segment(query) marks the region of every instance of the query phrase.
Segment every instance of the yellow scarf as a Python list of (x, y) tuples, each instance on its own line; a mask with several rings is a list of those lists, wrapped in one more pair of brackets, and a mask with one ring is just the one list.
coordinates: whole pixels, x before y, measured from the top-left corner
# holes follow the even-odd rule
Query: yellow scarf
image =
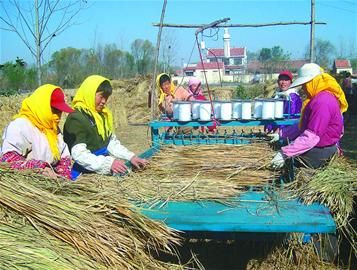
[(326, 73), (322, 73), (322, 74), (317, 76), (313, 79), (310, 81), (306, 83), (306, 91), (308, 92), (308, 96), (307, 98), (303, 103), (302, 107), (301, 120), (306, 106), (311, 100), (314, 97), (319, 93), (323, 91), (326, 91), (334, 95), (338, 100), (341, 113), (345, 112), (348, 108), (348, 104), (346, 100), (345, 95), (342, 89), (335, 79), (330, 75)]
[(77, 92), (73, 100), (73, 108), (81, 110), (91, 115), (94, 119), (99, 134), (104, 140), (113, 133), (113, 119), (111, 111), (105, 106), (100, 114), (96, 109), (95, 102), (96, 92), (100, 84), (105, 81), (110, 81), (106, 78), (98, 75), (91, 75), (84, 80)]
[(31, 95), (23, 100), (22, 105), (18, 114), (14, 116), (14, 119), (22, 117), (27, 119), (43, 133), (45, 134), (47, 139), (49, 143), (50, 148), (55, 160), (60, 160), (60, 155), (58, 147), (58, 141), (57, 137), (58, 131), (59, 118), (56, 114), (52, 114), (51, 105), (50, 106), (52, 92), (56, 89), (61, 89), (60, 87), (50, 84), (46, 84), (36, 89)]
[[(158, 75), (156, 79), (157, 88), (160, 90), (160, 95), (158, 105), (160, 105), (164, 100), (167, 95), (162, 89), (160, 85), (160, 80), (161, 76), (165, 75), (169, 76), (169, 75), (165, 73), (162, 73)], [(171, 84), (170, 92), (173, 97), (174, 96), (175, 90), (175, 86), (172, 81)]]

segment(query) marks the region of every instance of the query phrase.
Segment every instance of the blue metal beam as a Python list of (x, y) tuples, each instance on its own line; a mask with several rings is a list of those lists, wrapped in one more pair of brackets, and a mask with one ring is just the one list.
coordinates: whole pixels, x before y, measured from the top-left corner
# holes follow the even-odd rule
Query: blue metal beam
[(168, 226), (177, 230), (192, 232), (198, 231), (209, 232), (252, 232), (275, 233), (302, 232), (300, 233), (335, 233), (336, 226), (328, 208), (320, 204), (306, 205), (296, 200), (280, 200), (275, 202), (266, 200), (264, 192), (246, 192), (233, 202), (235, 206), (229, 206), (213, 201), (188, 202), (176, 201), (170, 201), (161, 208), (157, 207), (152, 209), (142, 209), (142, 213), (155, 220), (160, 220), (165, 222)]
[(284, 119), (282, 120), (236, 120), (224, 121), (220, 120), (216, 122), (212, 121), (191, 121), (187, 122), (169, 121), (154, 121), (150, 122), (149, 126), (155, 129), (165, 127), (191, 127), (210, 126), (214, 126), (215, 122), (219, 126), (227, 127), (229, 126), (233, 127), (234, 126), (262, 126), (271, 124), (274, 125), (292, 125), (298, 123), (299, 119)]

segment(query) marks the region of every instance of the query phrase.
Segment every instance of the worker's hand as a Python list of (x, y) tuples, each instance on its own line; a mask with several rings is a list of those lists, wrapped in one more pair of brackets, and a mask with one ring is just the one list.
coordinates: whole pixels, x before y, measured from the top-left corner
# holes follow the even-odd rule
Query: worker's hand
[(51, 168), (50, 167), (46, 167), (42, 170), (42, 174), (47, 177), (54, 179), (56, 179), (58, 176), (55, 171)]
[(272, 134), (267, 134), (267, 135), (270, 139), (269, 143), (271, 144), (279, 141), (280, 138), (279, 133), (270, 133)]
[(134, 156), (130, 161), (133, 166), (138, 169), (145, 167), (145, 166), (149, 163), (148, 160), (140, 158), (136, 156)]
[(280, 150), (274, 157), (271, 162), (271, 167), (275, 169), (279, 169), (283, 167), (285, 162), (285, 160), (284, 156)]
[(127, 170), (127, 168), (124, 162), (120, 160), (116, 159), (115, 159), (112, 164), (111, 169), (111, 170), (114, 174), (121, 173), (125, 173)]

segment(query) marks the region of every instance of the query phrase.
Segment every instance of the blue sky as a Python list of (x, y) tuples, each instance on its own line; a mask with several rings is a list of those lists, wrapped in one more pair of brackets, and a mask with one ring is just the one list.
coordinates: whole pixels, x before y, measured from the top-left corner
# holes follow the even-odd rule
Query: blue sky
[[(151, 26), (155, 22), (159, 22), (163, 0), (126, 1), (122, 0), (100, 1), (88, 0), (89, 6), (78, 15), (76, 19), (78, 24), (71, 27), (53, 40), (44, 55), (44, 61), (49, 60), (52, 53), (62, 48), (68, 47), (83, 48), (94, 48), (99, 44), (115, 43), (120, 49), (129, 50), (131, 42), (137, 38), (148, 39), (155, 45), (158, 28)], [(198, 24), (211, 22), (215, 20), (227, 17), (231, 18), (230, 23), (250, 23), (255, 24), (260, 23), (296, 21), (310, 21), (310, 0), (261, 1), (237, 0), (226, 1), (202, 0), (191, 1), (177, 0), (168, 0), (165, 18), (165, 22), (170, 23)], [(357, 0), (316, 0), (316, 20), (326, 22), (328, 25), (316, 25), (316, 37), (333, 42), (338, 51), (342, 49), (346, 53), (352, 50), (357, 54)], [(239, 47), (245, 46), (250, 51), (256, 51), (264, 47), (280, 46), (286, 51), (290, 52), (293, 58), (302, 58), (309, 42), (309, 26), (280, 26), (276, 27), (252, 28), (230, 28), (232, 46)], [(14, 33), (0, 30), (0, 63), (14, 59), (18, 56), (24, 58), (29, 64), (35, 61), (19, 38)], [(176, 64), (187, 62), (194, 43), (194, 29), (174, 29), (165, 30), (167, 36), (176, 43), (172, 47), (174, 51)], [(222, 47), (223, 28), (215, 38), (204, 38), (208, 47)], [(191, 61), (198, 61), (197, 50), (195, 50)], [(4, 0), (5, 9), (11, 8)], [(28, 0), (19, 0), (22, 4)]]

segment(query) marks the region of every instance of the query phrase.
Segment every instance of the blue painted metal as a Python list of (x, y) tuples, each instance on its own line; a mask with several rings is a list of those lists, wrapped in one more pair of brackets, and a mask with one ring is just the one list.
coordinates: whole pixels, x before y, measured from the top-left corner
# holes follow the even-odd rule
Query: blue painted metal
[(198, 231), (202, 232), (258, 232), (281, 233), (293, 232), (310, 233), (334, 233), (336, 228), (334, 221), (331, 216), (328, 208), (318, 204), (309, 205), (305, 205), (295, 200), (269, 200), (264, 192), (246, 192), (234, 200), (230, 201), (229, 206), (224, 204), (212, 201), (189, 202), (175, 201), (170, 201), (161, 208), (157, 207), (150, 209), (143, 209), (142, 212), (147, 216), (155, 220), (159, 220), (163, 221), (170, 227), (178, 230), (190, 232)]
[[(229, 201), (229, 206), (213, 201), (186, 202), (178, 201), (169, 201), (161, 207), (157, 206), (152, 208), (148, 205), (142, 206), (142, 213), (153, 219), (164, 221), (168, 226), (178, 230), (194, 233), (196, 232), (231, 233), (278, 233), (301, 232), (306, 234), (304, 241), (308, 241), (309, 235), (313, 233), (335, 233), (336, 226), (328, 208), (319, 204), (306, 205), (296, 200), (284, 200), (280, 198), (277, 192), (271, 190), (267, 187), (262, 191), (255, 191), (254, 187), (248, 187), (248, 191)], [(160, 129), (175, 127), (190, 127), (213, 126), (213, 121), (204, 122), (198, 121), (183, 122), (165, 121), (154, 121), (150, 123), (152, 139), (152, 148), (144, 152), (140, 157), (149, 158), (159, 150), (161, 144), (189, 145), (196, 144), (236, 144), (249, 143), (252, 136), (242, 133), (238, 134), (235, 130), (232, 134), (217, 134), (211, 135), (202, 133), (181, 135), (171, 134), (165, 131), (160, 134)], [(283, 120), (245, 120), (221, 121), (219, 125), (225, 127), (250, 126), (261, 126), (270, 124), (279, 125), (292, 125), (298, 123), (299, 119), (287, 119)], [(284, 184), (280, 178), (280, 184)], [(289, 176), (293, 179), (293, 175)]]
[(252, 138), (251, 134), (238, 133), (234, 130), (232, 134), (227, 134), (226, 132), (223, 134), (215, 133), (217, 134), (206, 134), (198, 131), (198, 134), (178, 134), (167, 132), (164, 129), (160, 134), (160, 129), (179, 128), (192, 127), (190, 128), (207, 127), (214, 126), (215, 122), (219, 127), (235, 127), (258, 126), (262, 126), (271, 124), (276, 126), (285, 125), (292, 125), (298, 123), (299, 119), (284, 119), (282, 120), (236, 120), (213, 122), (215, 121), (191, 121), (187, 122), (169, 121), (154, 121), (150, 123), (152, 142), (153, 145), (166, 144), (184, 145), (213, 144), (241, 144), (250, 143), (249, 139)]
[(212, 126), (216, 123), (220, 126), (232, 127), (235, 126), (262, 126), (271, 124), (276, 125), (292, 125), (298, 123), (299, 119), (283, 119), (281, 120), (236, 120), (222, 121), (220, 120), (216, 122), (213, 121), (190, 121), (186, 122), (172, 121), (154, 121), (150, 122), (149, 126), (153, 128), (172, 127), (193, 127), (208, 126)]

